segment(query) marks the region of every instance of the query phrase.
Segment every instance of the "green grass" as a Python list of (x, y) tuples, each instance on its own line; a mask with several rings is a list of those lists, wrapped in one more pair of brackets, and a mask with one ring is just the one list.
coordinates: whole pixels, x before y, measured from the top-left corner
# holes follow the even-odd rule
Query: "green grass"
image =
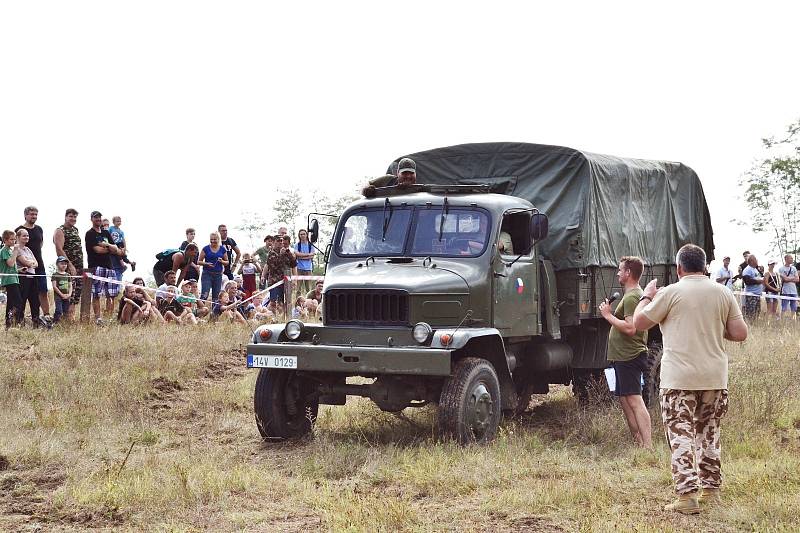
[(700, 530), (797, 531), (800, 527), (800, 336), (792, 325), (758, 327), (746, 344), (730, 345), (730, 410), (723, 424), (724, 505), (696, 517), (673, 516), (660, 510), (672, 497), (668, 455), (658, 414), (653, 412), (655, 450), (633, 448), (622, 415), (616, 406), (580, 410), (566, 387), (557, 388), (520, 419), (503, 421), (497, 440), (488, 446), (461, 446), (435, 441), (435, 406), (405, 411), (402, 417), (382, 412), (367, 401), (351, 400), (346, 407), (322, 407), (313, 437), (298, 443), (267, 444), (260, 441), (252, 416), (252, 393), (256, 372), (245, 369), (241, 350), (250, 333), (234, 326), (186, 328), (76, 328), (53, 332), (11, 331), (3, 334), (0, 368), (0, 531), (40, 525), (44, 530), (83, 530), (90, 526), (136, 531), (302, 531), (322, 529), (341, 531), (456, 530), (613, 531), (671, 531)]

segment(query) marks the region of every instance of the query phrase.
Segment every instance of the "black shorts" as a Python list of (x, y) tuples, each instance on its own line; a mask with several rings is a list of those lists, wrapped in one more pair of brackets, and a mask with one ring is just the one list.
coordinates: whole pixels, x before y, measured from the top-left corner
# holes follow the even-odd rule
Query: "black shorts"
[(643, 351), (638, 356), (631, 360), (625, 361), (613, 361), (613, 367), (615, 372), (616, 384), (616, 388), (614, 392), (615, 396), (624, 396), (642, 394), (642, 384), (643, 375), (647, 370), (648, 351)]

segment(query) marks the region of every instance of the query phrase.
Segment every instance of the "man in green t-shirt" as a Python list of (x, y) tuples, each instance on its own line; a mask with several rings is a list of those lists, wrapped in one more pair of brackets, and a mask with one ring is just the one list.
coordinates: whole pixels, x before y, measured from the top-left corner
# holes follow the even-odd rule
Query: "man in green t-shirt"
[(615, 395), (618, 397), (630, 431), (637, 444), (648, 448), (652, 446), (651, 435), (651, 419), (642, 397), (642, 384), (643, 373), (647, 371), (648, 350), (646, 345), (647, 331), (638, 331), (633, 324), (633, 316), (643, 292), (639, 284), (644, 266), (641, 257), (621, 257), (617, 277), (625, 293), (613, 313), (608, 299), (599, 306), (599, 310), (604, 319), (611, 325), (608, 341), (608, 360), (612, 362), (616, 379)]

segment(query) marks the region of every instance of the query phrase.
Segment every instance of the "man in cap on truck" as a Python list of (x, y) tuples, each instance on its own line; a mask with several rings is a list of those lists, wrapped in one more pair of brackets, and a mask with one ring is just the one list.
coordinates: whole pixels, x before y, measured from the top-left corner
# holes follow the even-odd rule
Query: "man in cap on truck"
[(369, 185), (362, 190), (362, 194), (366, 197), (370, 197), (374, 195), (375, 189), (381, 187), (398, 186), (402, 187), (409, 186), (416, 184), (416, 164), (414, 160), (406, 157), (401, 159), (398, 163), (396, 175), (389, 174), (370, 180)]

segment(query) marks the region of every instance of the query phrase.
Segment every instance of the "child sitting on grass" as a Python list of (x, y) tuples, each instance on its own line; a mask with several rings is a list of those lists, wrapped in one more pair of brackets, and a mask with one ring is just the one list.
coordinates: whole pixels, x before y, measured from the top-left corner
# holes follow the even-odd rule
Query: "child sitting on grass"
[(307, 319), (309, 316), (309, 311), (306, 305), (306, 299), (302, 296), (298, 296), (295, 301), (294, 306), (291, 311), (291, 315), (293, 319)]
[(246, 323), (246, 321), (242, 315), (235, 310), (238, 304), (238, 301), (231, 303), (229, 293), (227, 290), (220, 293), (218, 301), (214, 303), (212, 312), (214, 317), (224, 317), (233, 322)]
[(125, 286), (122, 302), (123, 304), (118, 313), (118, 322), (123, 325), (128, 324), (136, 325), (136, 324), (148, 322), (152, 319), (157, 323), (163, 323), (166, 321), (147, 296), (145, 291), (135, 284)]
[(211, 311), (211, 309), (207, 302), (206, 302), (200, 298), (200, 293), (198, 284), (196, 280), (191, 279), (187, 280), (190, 285), (190, 290), (195, 299), (195, 315), (198, 319), (203, 318), (209, 315)]
[(180, 284), (181, 293), (176, 298), (177, 302), (181, 304), (188, 313), (192, 315), (193, 318), (197, 316), (196, 310), (197, 308), (197, 300), (191, 291), (191, 283), (189, 280), (185, 280)]
[(264, 305), (264, 299), (262, 295), (258, 295), (253, 298), (252, 302), (254, 307), (254, 313), (253, 317), (256, 321), (261, 322), (267, 321), (268, 322), (274, 322), (274, 317), (273, 313), (269, 310), (267, 305)]
[(177, 301), (178, 288), (173, 285), (167, 287), (165, 297), (161, 301), (158, 308), (164, 318), (168, 322), (175, 322), (179, 324), (188, 324), (186, 323), (196, 324), (197, 320), (182, 304)]

